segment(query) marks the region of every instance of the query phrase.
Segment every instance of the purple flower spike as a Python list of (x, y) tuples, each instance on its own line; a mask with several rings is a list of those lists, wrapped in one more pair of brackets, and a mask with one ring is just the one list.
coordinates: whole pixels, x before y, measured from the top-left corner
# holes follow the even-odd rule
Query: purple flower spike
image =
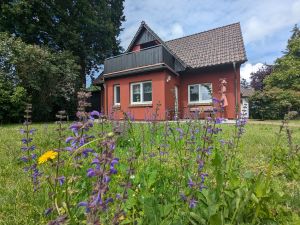
[(89, 114), (93, 117), (96, 117), (94, 116), (99, 117), (100, 117), (100, 113), (99, 112), (94, 110), (95, 111), (93, 111)]
[(28, 161), (28, 158), (25, 156), (24, 156), (20, 158), (21, 161), (26, 162)]
[(112, 165), (110, 168), (110, 173), (112, 174), (116, 174), (117, 172), (117, 171)]
[(60, 185), (62, 186), (63, 185), (65, 181), (65, 177), (63, 176), (59, 177), (56, 179), (58, 180)]
[(23, 144), (25, 144), (29, 143), (34, 139), (30, 138), (26, 139), (27, 138), (23, 138), (22, 141)]
[(65, 141), (67, 143), (72, 142), (70, 141), (74, 140), (74, 137), (67, 137)]
[(46, 209), (44, 213), (45, 215), (46, 216), (47, 216), (54, 210), (51, 208), (47, 208), (49, 209)]
[(104, 178), (104, 182), (107, 183), (109, 183), (110, 179), (110, 177), (106, 176)]
[(96, 176), (95, 172), (93, 168), (89, 168), (87, 171), (87, 175), (88, 177), (92, 177)]
[(36, 130), (35, 128), (31, 129), (29, 132), (32, 136)]
[(220, 124), (225, 120), (223, 118), (216, 118), (216, 124)]
[(186, 201), (187, 199), (186, 195), (182, 193), (180, 193), (181, 200)]
[(94, 165), (94, 164), (99, 165), (100, 163), (99, 159), (98, 158), (94, 158), (91, 164)]
[(72, 151), (75, 150), (71, 147), (65, 147), (65, 150), (68, 151)]
[(118, 158), (114, 158), (111, 162), (111, 166), (113, 166), (119, 162), (119, 159)]
[(80, 202), (78, 205), (78, 207), (85, 207), (86, 209), (86, 213), (89, 213), (90, 212), (89, 205), (87, 202)]
[(195, 184), (192, 180), (193, 179), (189, 178), (188, 185), (191, 189)]
[(122, 198), (120, 194), (116, 194), (116, 199), (120, 200)]
[(197, 201), (193, 198), (192, 197), (189, 201), (189, 207), (191, 208), (195, 208), (197, 203)]
[(80, 122), (79, 122), (72, 124), (69, 128), (75, 133), (79, 132), (77, 131), (84, 125)]

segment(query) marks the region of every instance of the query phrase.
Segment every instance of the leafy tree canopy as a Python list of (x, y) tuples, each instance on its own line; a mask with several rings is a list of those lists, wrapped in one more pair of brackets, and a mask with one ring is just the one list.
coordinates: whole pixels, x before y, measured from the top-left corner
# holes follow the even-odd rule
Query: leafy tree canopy
[[(25, 101), (31, 101), (33, 105), (33, 115), (35, 120), (52, 120), (55, 114), (62, 106), (66, 109), (72, 109), (74, 100), (75, 92), (76, 80), (79, 75), (79, 67), (76, 63), (74, 56), (69, 52), (65, 51), (54, 53), (44, 47), (42, 48), (36, 45), (28, 45), (17, 38), (11, 37), (8, 34), (0, 33), (0, 103), (1, 107), (6, 109), (2, 116), (3, 120), (9, 118), (15, 121), (20, 117), (20, 112)], [(11, 108), (17, 108), (15, 116), (11, 116)]]
[(250, 87), (250, 85), (248, 81), (244, 78), (242, 78), (240, 82), (241, 87), (246, 89)]
[(260, 86), (256, 85), (256, 90), (261, 90), (251, 97), (251, 109), (253, 118), (276, 119), (282, 119), (287, 112), (290, 111), (300, 112), (300, 31), (297, 25), (294, 26), (291, 37), (288, 41), (287, 48), (282, 57), (276, 60), (273, 70), (261, 71), (254, 75), (252, 80), (256, 84), (263, 84)]
[(289, 39), (286, 51), (282, 57), (276, 60), (274, 70), (270, 76), (264, 81), (267, 89), (275, 87), (285, 90), (289, 90), (300, 91), (300, 31), (297, 25), (295, 25), (291, 38)]
[(251, 73), (250, 78), (251, 76), (251, 80), (250, 85), (253, 89), (257, 91), (259, 90), (263, 90), (264, 86), (265, 86), (263, 82), (265, 78), (271, 74), (273, 69), (273, 66), (271, 65), (264, 64), (257, 72)]
[(120, 50), (118, 36), (121, 30), (121, 24), (124, 20), (123, 11), (123, 0), (100, 0), (96, 1), (90, 0), (34, 0), (30, 1), (26, 0), (3, 0), (0, 4), (0, 31), (4, 31), (22, 38), (24, 42), (40, 45), (46, 45), (51, 49), (56, 51), (67, 50), (77, 57), (77, 62), (81, 67), (81, 80), (83, 85), (85, 85), (85, 79), (86, 75), (95, 69), (107, 56), (118, 53)]

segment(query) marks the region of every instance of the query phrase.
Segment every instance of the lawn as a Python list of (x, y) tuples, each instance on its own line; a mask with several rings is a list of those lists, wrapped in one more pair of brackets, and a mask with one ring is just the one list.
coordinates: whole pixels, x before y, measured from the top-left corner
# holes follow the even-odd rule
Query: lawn
[[(261, 124), (251, 123), (245, 126), (245, 131), (240, 139), (237, 147), (231, 147), (227, 140), (234, 139), (235, 126), (227, 124), (215, 126), (223, 129), (217, 134), (212, 134), (212, 141), (207, 141), (207, 150), (212, 145), (212, 152), (204, 156), (205, 162), (200, 175), (198, 158), (199, 154), (195, 149), (203, 144), (204, 125), (193, 121), (192, 123), (153, 124), (116, 124), (108, 123), (104, 124), (104, 132), (99, 138), (109, 137), (108, 133), (114, 129), (121, 134), (112, 138), (116, 145), (114, 153), (119, 159), (117, 174), (111, 174), (110, 188), (105, 195), (114, 198), (116, 193), (122, 193), (124, 185), (130, 182), (130, 186), (123, 193), (127, 193), (120, 204), (116, 199), (106, 210), (98, 209), (97, 215), (101, 215), (99, 224), (109, 224), (117, 217), (115, 224), (258, 224), (299, 224), (300, 205), (299, 164), (299, 153), (296, 149), (300, 142), (300, 129), (299, 122), (295, 122), (296, 126), (291, 126), (292, 145), (288, 144), (288, 139), (285, 128), (279, 136), (279, 124)], [(14, 225), (21, 224), (46, 224), (51, 220), (57, 219), (57, 214), (65, 215), (67, 208), (63, 199), (59, 198), (59, 212), (54, 211), (47, 217), (44, 213), (47, 208), (52, 207), (53, 197), (49, 188), (46, 175), (52, 176), (55, 169), (55, 161), (37, 166), (43, 173), (41, 180), (41, 188), (34, 194), (28, 174), (23, 171), (24, 163), (18, 159), (23, 155), (20, 149), (22, 136), (19, 131), (22, 125), (6, 125), (0, 127), (0, 174), (0, 224)], [(87, 220), (92, 222), (92, 216), (85, 212), (84, 207), (77, 207), (78, 203), (92, 198), (92, 191), (95, 180), (86, 176), (86, 172), (94, 156), (81, 159), (80, 166), (75, 168), (74, 164), (66, 165), (70, 157), (69, 153), (63, 152), (60, 157), (64, 157), (65, 162), (61, 169), (61, 173), (70, 178), (74, 174), (79, 179), (65, 190), (66, 183), (61, 186), (60, 196), (66, 196), (66, 190), (71, 193), (69, 202), (73, 220), (68, 213), (67, 223), (72, 224), (85, 224)], [(35, 153), (39, 156), (48, 150), (57, 148), (57, 124), (32, 124), (37, 130), (33, 138), (33, 142), (37, 147)], [(103, 131), (100, 124), (95, 124), (93, 130), (88, 132), (95, 134)], [(87, 146), (94, 149), (104, 148), (95, 142)], [(65, 137), (72, 135), (71, 131), (65, 130)], [(195, 184), (199, 176), (205, 181)], [(200, 192), (196, 185), (203, 185)], [(130, 154), (134, 155), (134, 160), (130, 161)], [(128, 168), (134, 171), (128, 176)]]

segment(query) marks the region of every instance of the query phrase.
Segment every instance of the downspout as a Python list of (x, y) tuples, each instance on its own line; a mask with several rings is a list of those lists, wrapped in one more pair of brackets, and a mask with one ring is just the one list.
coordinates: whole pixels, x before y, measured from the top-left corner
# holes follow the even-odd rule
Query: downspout
[(237, 62), (233, 62), (234, 76), (234, 81), (235, 97), (235, 117), (238, 118), (239, 110), (238, 96), (238, 92), (237, 87), (238, 86), (237, 81), (236, 63)]

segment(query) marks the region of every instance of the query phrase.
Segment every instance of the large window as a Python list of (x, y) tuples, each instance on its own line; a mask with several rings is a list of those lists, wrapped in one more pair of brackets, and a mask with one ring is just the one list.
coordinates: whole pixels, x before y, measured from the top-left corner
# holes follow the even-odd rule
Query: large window
[(147, 82), (131, 83), (131, 104), (152, 104), (152, 82), (150, 81), (145, 81)]
[(189, 85), (188, 88), (188, 98), (189, 104), (206, 103), (212, 103), (212, 84), (210, 83), (207, 83), (203, 84), (199, 84)]
[(119, 104), (120, 106), (120, 85), (114, 85), (114, 105), (118, 106)]

